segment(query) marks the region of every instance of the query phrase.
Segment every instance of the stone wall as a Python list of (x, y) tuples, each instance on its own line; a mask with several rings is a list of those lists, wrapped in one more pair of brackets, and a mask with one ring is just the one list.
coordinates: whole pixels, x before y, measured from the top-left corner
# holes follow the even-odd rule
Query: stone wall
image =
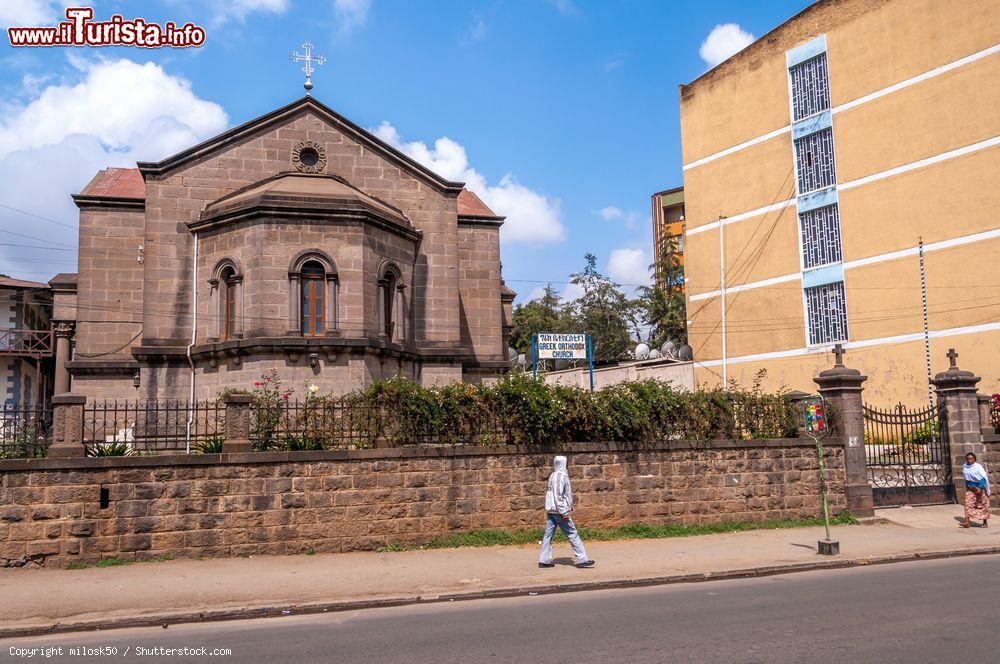
[[(422, 543), (451, 533), (481, 528), (522, 529), (540, 527), (552, 454), (509, 447), (468, 447), (126, 458), (0, 460), (0, 565), (90, 563), (109, 557), (142, 559), (157, 556), (228, 556), (371, 550), (390, 543)], [(574, 516), (582, 526), (605, 527), (636, 523), (704, 523), (818, 516), (820, 511), (815, 450), (809, 440), (674, 442), (643, 449), (581, 443), (565, 447), (577, 505)], [(843, 444), (832, 440), (826, 447), (831, 506), (835, 513), (845, 508)]]

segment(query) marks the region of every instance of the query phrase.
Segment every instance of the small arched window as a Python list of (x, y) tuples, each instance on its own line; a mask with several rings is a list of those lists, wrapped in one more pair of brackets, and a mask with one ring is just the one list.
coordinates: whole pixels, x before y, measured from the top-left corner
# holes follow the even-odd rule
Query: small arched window
[(325, 306), (326, 271), (323, 265), (317, 261), (311, 260), (301, 266), (301, 316), (301, 333), (305, 336), (320, 336), (324, 334)]
[(379, 334), (385, 336), (391, 341), (405, 338), (403, 326), (402, 275), (394, 264), (388, 264), (382, 269), (378, 284), (378, 306)]
[(231, 266), (226, 266), (220, 274), (220, 285), (222, 292), (222, 299), (223, 331), (222, 338), (226, 340), (234, 338), (238, 332), (237, 323), (237, 288), (238, 282), (235, 271)]

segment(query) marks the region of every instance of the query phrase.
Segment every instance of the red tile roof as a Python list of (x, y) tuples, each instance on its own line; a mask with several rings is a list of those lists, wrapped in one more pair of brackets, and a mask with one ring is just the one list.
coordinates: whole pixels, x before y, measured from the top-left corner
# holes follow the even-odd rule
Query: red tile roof
[(0, 288), (31, 289), (35, 289), (48, 291), (51, 287), (47, 283), (23, 280), (0, 274)]
[(140, 172), (137, 168), (118, 168), (112, 167), (101, 171), (91, 180), (80, 194), (84, 196), (141, 199), (145, 198), (145, 188), (144, 181)]
[(467, 189), (463, 189), (459, 194), (457, 198), (457, 212), (459, 216), (490, 217), (500, 217), (496, 213), (491, 210), (477, 195)]

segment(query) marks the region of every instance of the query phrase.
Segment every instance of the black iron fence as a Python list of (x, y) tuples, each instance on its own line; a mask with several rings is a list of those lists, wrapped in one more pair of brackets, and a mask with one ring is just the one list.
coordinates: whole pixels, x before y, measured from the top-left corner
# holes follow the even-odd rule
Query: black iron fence
[(25, 406), (5, 403), (0, 411), (0, 459), (44, 457), (51, 440), (52, 410), (50, 405), (46, 403)]
[(947, 441), (942, 434), (941, 415), (937, 407), (911, 408), (901, 403), (887, 409), (879, 409), (866, 404), (862, 406), (865, 429), (864, 439), (869, 480), (877, 507), (922, 502), (944, 502), (951, 498), (951, 464)]
[(225, 405), (214, 400), (191, 402), (176, 400), (134, 401), (103, 400), (87, 402), (83, 409), (83, 442), (89, 456), (115, 456), (183, 451), (220, 452), (224, 433)]
[(251, 410), (251, 443), (255, 451), (278, 450), (359, 449), (363, 448), (417, 445), (453, 445), (457, 444), (498, 445), (513, 442), (514, 437), (498, 418), (487, 413), (474, 419), (464, 417), (442, 418), (429, 423), (426, 419), (399, 417), (399, 404), (390, 400), (323, 399), (283, 400), (278, 403), (255, 403)]

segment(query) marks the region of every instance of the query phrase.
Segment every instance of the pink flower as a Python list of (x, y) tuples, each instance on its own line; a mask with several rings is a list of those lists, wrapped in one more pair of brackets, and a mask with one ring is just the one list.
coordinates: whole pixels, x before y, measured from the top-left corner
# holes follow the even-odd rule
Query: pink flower
[(285, 393), (281, 395), (283, 399), (287, 399), (289, 398), (289, 394), (287, 393)]
[(261, 384), (260, 381), (255, 381), (254, 385), (256, 386), (254, 387), (260, 387)]

